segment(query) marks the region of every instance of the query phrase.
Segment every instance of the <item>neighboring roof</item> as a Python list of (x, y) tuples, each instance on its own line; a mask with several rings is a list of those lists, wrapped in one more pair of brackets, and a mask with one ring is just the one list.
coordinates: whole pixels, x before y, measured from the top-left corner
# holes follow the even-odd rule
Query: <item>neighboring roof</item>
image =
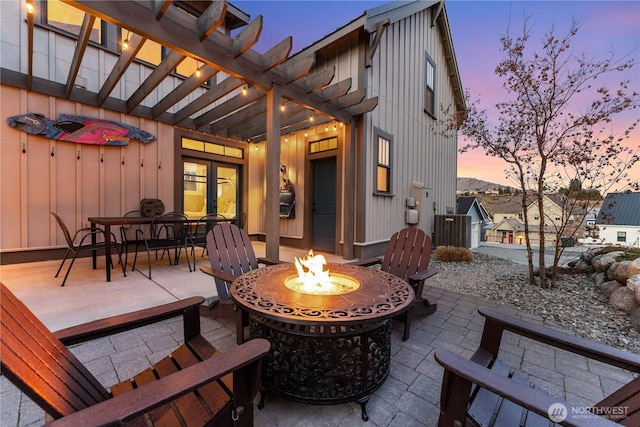
[(466, 196), (457, 197), (457, 214), (467, 215), (471, 210), (475, 206), (478, 212), (479, 216), (485, 220), (490, 220), (490, 215), (484, 207), (476, 197)]
[(595, 223), (597, 224), (627, 225), (636, 226), (640, 226), (640, 192), (624, 192), (622, 193), (609, 193), (606, 195)]

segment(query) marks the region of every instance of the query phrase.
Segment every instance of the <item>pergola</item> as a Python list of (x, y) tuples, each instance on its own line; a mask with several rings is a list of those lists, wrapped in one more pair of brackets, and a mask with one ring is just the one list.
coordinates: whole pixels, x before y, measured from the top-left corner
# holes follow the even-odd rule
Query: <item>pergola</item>
[[(62, 1), (86, 12), (65, 85), (33, 76), (34, 32), (34, 14), (28, 14), (28, 75), (4, 70), (2, 77), (3, 83), (45, 94), (190, 129), (244, 141), (266, 142), (266, 207), (272, 211), (278, 211), (279, 183), (280, 135), (307, 128), (310, 113), (317, 117), (314, 125), (336, 120), (348, 125), (345, 158), (347, 181), (352, 179), (354, 169), (353, 148), (355, 133), (353, 127), (354, 117), (373, 110), (378, 102), (377, 97), (366, 99), (364, 87), (351, 92), (351, 78), (331, 84), (336, 74), (334, 67), (311, 73), (315, 64), (315, 54), (289, 56), (292, 48), (292, 37), (286, 38), (263, 54), (251, 49), (258, 41), (262, 28), (262, 16), (257, 16), (234, 38), (216, 29), (224, 22), (229, 5), (227, 1), (183, 1), (161, 0), (139, 1)], [(132, 32), (130, 48), (122, 53), (97, 93), (75, 86), (76, 80), (96, 17)], [(157, 67), (127, 100), (110, 96), (147, 38), (162, 45), (168, 52)], [(200, 69), (199, 77), (194, 73), (151, 108), (141, 103), (187, 56), (204, 64)], [(168, 111), (176, 104), (219, 72), (226, 76), (203, 94), (176, 112)], [(267, 257), (278, 258), (279, 236), (276, 231), (266, 233)], [(353, 222), (353, 199), (345, 202), (345, 229), (352, 229), (347, 222)], [(279, 230), (279, 217), (266, 217), (265, 230)], [(345, 235), (345, 256), (349, 255), (354, 237)], [(244, 86), (245, 91), (220, 103), (222, 98)], [(283, 113), (280, 108), (285, 102), (287, 107)]]

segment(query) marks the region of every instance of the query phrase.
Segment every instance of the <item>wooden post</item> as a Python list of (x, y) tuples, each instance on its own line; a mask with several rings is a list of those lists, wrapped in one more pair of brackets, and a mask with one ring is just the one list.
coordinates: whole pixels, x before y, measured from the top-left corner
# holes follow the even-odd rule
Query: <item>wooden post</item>
[(279, 259), (279, 232), (280, 228), (279, 207), (279, 178), (280, 156), (280, 119), (281, 89), (278, 85), (274, 84), (271, 90), (267, 91), (266, 98), (267, 115), (266, 124), (266, 199), (265, 208), (266, 210), (265, 219), (266, 258)]
[(343, 245), (342, 252), (343, 258), (348, 260), (354, 258), (354, 246), (355, 224), (354, 220), (355, 214), (355, 192), (351, 190), (356, 189), (356, 183), (355, 179), (356, 173), (355, 150), (356, 137), (354, 124), (352, 122), (344, 124), (347, 126), (345, 133), (344, 150), (345, 163), (344, 184), (344, 196), (343, 200), (344, 212), (344, 220), (342, 229), (343, 237)]

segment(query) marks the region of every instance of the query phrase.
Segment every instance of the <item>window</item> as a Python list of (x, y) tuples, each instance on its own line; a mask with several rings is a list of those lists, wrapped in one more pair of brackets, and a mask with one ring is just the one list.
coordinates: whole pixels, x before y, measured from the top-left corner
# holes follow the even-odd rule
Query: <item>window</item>
[(425, 112), (431, 115), (431, 116), (435, 116), (435, 63), (431, 59), (428, 54), (425, 54)]
[(617, 234), (617, 241), (620, 242), (626, 242), (626, 232), (624, 231), (618, 231)]
[[(47, 24), (74, 35), (79, 36), (85, 14), (83, 11), (64, 3), (59, 0), (48, 0), (46, 4), (46, 16), (45, 20)], [(96, 43), (103, 44), (102, 35), (102, 20), (95, 19), (90, 36), (90, 40)]]
[(377, 148), (375, 181), (376, 179), (375, 192), (379, 194), (391, 194), (392, 156), (392, 140), (391, 136), (377, 129), (375, 133), (377, 141), (376, 148)]

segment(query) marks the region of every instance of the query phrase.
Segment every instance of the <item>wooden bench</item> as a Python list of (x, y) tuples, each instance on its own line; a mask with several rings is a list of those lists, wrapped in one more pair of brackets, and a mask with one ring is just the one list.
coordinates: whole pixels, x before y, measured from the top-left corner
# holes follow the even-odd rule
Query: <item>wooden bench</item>
[(439, 426), (549, 426), (560, 425), (583, 426), (611, 426), (622, 425), (632, 427), (640, 427), (640, 376), (634, 379), (601, 401), (588, 408), (570, 404), (560, 397), (555, 397), (544, 391), (534, 388), (518, 373), (504, 365), (498, 358), (503, 332), (507, 331), (595, 360), (636, 373), (640, 373), (640, 356), (518, 319), (487, 309), (479, 309), (480, 313), (486, 318), (480, 345), (469, 361), (447, 350), (438, 350), (435, 355), (436, 360), (445, 368), (441, 390)]
[[(200, 335), (199, 307), (203, 301), (203, 297), (195, 297), (161, 306), (96, 321), (52, 333), (35, 316), (6, 286), (0, 283), (2, 300), (0, 322), (0, 353), (2, 374), (44, 410), (51, 425), (64, 426), (114, 425), (125, 423), (133, 425), (253, 426), (253, 399), (257, 392), (262, 357), (268, 352), (270, 346), (267, 340), (252, 340), (225, 353), (221, 354)], [(129, 380), (123, 381), (107, 390), (99, 382), (81, 363), (66, 346), (128, 330), (177, 316), (183, 316), (185, 342), (169, 356)]]

